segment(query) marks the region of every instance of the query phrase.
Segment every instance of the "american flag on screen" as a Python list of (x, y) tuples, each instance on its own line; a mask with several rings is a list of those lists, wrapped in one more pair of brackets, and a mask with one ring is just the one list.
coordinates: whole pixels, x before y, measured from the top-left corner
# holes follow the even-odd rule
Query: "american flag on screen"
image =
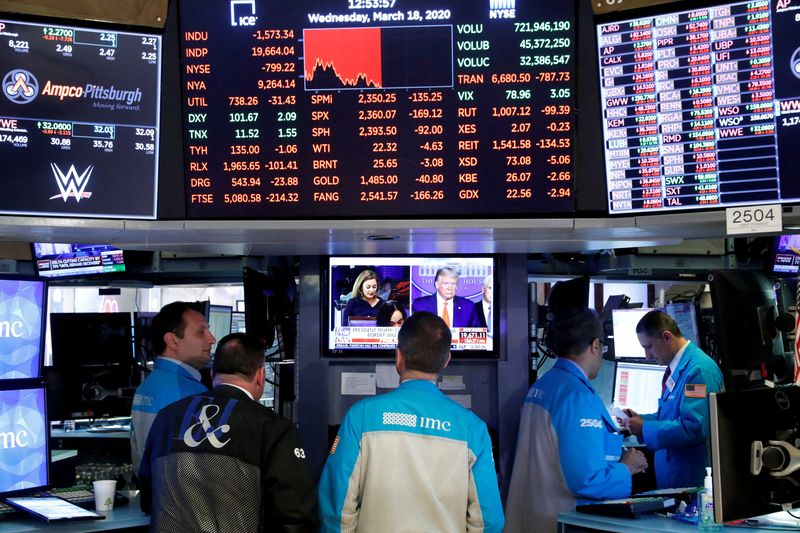
[(796, 291), (796, 307), (795, 312), (796, 316), (795, 323), (794, 360), (794, 382), (800, 386), (800, 279), (798, 279)]

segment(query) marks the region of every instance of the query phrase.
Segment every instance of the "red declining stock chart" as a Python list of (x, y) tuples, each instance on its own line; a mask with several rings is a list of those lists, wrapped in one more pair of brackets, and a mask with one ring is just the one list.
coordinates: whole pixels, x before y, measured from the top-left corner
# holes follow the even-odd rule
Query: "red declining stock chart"
[(334, 74), (340, 87), (362, 87), (382, 88), (381, 28), (344, 28), (342, 29), (317, 29), (304, 31), (304, 47), (306, 84), (315, 88), (325, 88), (335, 79), (328, 75), (321, 81), (326, 72)]
[(428, 25), (419, 27), (391, 27), (306, 29), (303, 33), (304, 46), (305, 84), (307, 90), (335, 90), (351, 88), (360, 89), (382, 89), (428, 87), (449, 87), (453, 85), (452, 69), (442, 67), (452, 64), (452, 36), (450, 27), (441, 25)]

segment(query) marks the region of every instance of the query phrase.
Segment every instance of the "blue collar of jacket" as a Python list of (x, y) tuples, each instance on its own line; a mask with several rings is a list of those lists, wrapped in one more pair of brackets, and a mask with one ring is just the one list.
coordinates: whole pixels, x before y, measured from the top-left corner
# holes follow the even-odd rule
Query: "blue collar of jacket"
[(199, 379), (191, 373), (177, 361), (162, 356), (155, 360), (153, 369), (165, 372), (181, 375), (181, 376), (195, 381), (199, 381)]
[(567, 372), (579, 378), (582, 383), (594, 392), (596, 391), (582, 371), (577, 367), (575, 363), (564, 358), (558, 357), (553, 367)]
[(437, 384), (431, 381), (420, 379), (411, 379), (403, 381), (398, 388), (406, 390), (423, 391), (429, 392), (439, 391)]
[(681, 356), (680, 360), (678, 362), (677, 366), (672, 374), (673, 381), (677, 382), (680, 376), (683, 371), (689, 364), (690, 360), (694, 359), (695, 355), (696, 346), (694, 343), (690, 343), (686, 348)]

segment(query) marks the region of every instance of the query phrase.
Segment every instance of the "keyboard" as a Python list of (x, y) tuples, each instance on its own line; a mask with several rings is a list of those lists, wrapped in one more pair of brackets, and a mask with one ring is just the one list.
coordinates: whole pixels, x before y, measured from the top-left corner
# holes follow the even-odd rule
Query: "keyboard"
[(643, 513), (658, 511), (674, 507), (677, 503), (674, 498), (662, 497), (653, 496), (655, 497), (635, 497), (623, 499), (602, 501), (595, 503), (576, 505), (576, 511), (593, 514), (631, 518), (637, 517)]

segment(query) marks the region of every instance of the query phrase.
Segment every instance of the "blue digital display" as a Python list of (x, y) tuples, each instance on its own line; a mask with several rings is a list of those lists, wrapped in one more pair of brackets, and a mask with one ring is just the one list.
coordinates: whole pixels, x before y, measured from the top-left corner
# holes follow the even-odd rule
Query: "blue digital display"
[(0, 279), (0, 380), (40, 378), (41, 370), (44, 303), (45, 285), (42, 281)]
[(44, 386), (18, 390), (0, 390), (0, 465), (0, 495), (48, 485), (48, 426), (45, 412), (46, 404)]

